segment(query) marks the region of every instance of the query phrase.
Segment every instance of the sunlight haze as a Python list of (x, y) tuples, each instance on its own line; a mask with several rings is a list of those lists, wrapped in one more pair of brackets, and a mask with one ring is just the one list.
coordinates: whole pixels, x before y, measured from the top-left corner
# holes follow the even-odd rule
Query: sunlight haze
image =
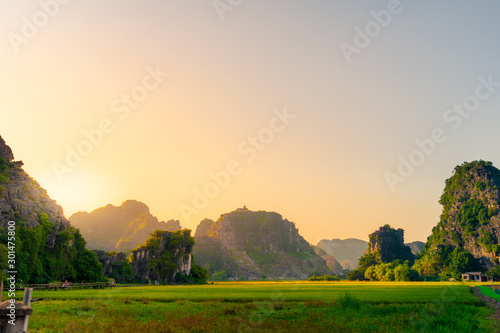
[[(389, 18), (380, 16), (380, 10), (390, 11), (392, 1), (244, 1), (221, 14), (211, 1), (53, 1), (59, 5), (28, 37), (24, 25), (44, 9), (38, 1), (4, 2), (0, 5), (0, 92), (0, 134), (28, 172), (64, 209), (66, 216), (133, 199), (146, 203), (159, 220), (179, 219), (182, 226), (194, 230), (203, 218), (217, 220), (220, 215), (246, 205), (251, 210), (276, 211), (295, 224), (308, 243), (317, 244), (321, 239), (346, 238), (368, 239), (368, 235), (386, 223), (405, 230), (405, 241), (425, 241), (438, 221), (442, 209), (438, 202), (446, 181), (462, 162), (483, 159), (500, 167), (500, 152), (495, 144), (500, 140), (500, 89), (499, 4), (495, 2), (447, 1), (437, 3), (422, 1), (401, 1)], [(355, 34), (368, 26), (380, 28), (371, 31), (367, 41)], [(401, 166), (400, 157), (411, 164), (410, 171)], [(346, 57), (345, 45), (358, 50)]]

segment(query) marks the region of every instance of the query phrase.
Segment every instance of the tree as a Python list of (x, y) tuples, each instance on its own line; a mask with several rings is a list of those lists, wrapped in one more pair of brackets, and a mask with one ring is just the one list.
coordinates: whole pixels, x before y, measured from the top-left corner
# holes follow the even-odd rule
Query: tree
[(366, 269), (365, 274), (365, 278), (371, 281), (377, 281), (377, 277), (375, 273), (375, 269), (376, 265), (373, 265)]
[(488, 277), (492, 278), (490, 277), (496, 278), (500, 278), (500, 265), (497, 265), (485, 273), (490, 276)]
[(365, 273), (366, 269), (361, 267), (359, 267), (354, 270), (348, 273), (347, 275), (347, 279), (352, 281), (356, 280), (360, 281), (365, 280)]
[(74, 263), (74, 267), (76, 271), (76, 280), (78, 281), (93, 282), (100, 281), (102, 277), (103, 265), (99, 261), (97, 256), (95, 253), (85, 249), (76, 256)]
[(209, 277), (208, 270), (202, 267), (197, 265), (193, 265), (190, 274), (189, 278), (190, 277), (192, 278), (194, 283), (199, 284), (205, 284), (207, 281)]
[(151, 271), (151, 275), (155, 278), (160, 282), (163, 282), (168, 279), (173, 282), (175, 273), (178, 268), (176, 264), (173, 259), (173, 255), (167, 250), (163, 250), (157, 258), (153, 259), (147, 264), (147, 268)]
[(411, 274), (410, 272), (410, 268), (407, 264), (403, 264), (395, 267), (394, 270), (395, 281), (410, 281)]
[(462, 273), (469, 271), (479, 270), (479, 265), (474, 257), (471, 253), (464, 249), (460, 247), (456, 247), (450, 255), (450, 259), (451, 263), (449, 265), (449, 270), (452, 276), (456, 279), (460, 279)]

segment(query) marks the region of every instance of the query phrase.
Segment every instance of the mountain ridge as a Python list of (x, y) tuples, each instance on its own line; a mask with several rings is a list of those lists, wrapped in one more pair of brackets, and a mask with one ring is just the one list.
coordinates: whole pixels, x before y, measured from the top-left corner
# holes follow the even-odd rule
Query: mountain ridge
[(78, 212), (72, 215), (69, 219), (73, 225), (81, 230), (83, 236), (87, 239), (89, 248), (97, 250), (112, 251), (120, 251), (125, 252), (130, 251), (146, 240), (149, 236), (149, 234), (157, 230), (170, 231), (174, 231), (182, 229), (178, 220), (160, 221), (150, 213), (149, 207), (145, 204), (136, 200), (127, 200), (119, 206), (115, 206), (111, 204), (96, 209), (90, 212)]
[[(251, 211), (244, 207), (223, 215), (208, 228), (211, 220), (204, 220), (206, 225), (198, 228), (206, 231), (202, 235), (199, 231), (195, 235), (195, 244), (193, 253), (200, 266), (207, 267), (211, 275), (220, 274), (235, 278), (259, 279), (263, 277), (276, 279), (305, 278), (314, 273), (327, 274), (332, 272), (326, 265), (325, 261), (315, 253), (313, 248), (299, 233), (294, 223), (285, 219), (277, 212)], [(222, 262), (220, 258), (226, 258)]]

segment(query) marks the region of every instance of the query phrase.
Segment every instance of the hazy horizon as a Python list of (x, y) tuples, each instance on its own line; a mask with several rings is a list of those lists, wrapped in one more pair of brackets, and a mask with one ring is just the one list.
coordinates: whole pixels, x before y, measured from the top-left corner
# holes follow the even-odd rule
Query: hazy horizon
[(440, 218), (439, 198), (454, 168), (462, 162), (483, 159), (500, 167), (500, 153), (493, 145), (500, 137), (497, 127), (500, 113), (494, 111), (500, 104), (500, 47), (494, 43), (500, 24), (496, 17), (500, 4), (493, 2), (448, 1), (437, 3), (410, 1), (316, 1), (308, 4), (298, 1), (220, 1), (197, 3), (152, 0), (148, 2), (43, 0), (0, 3), (0, 66), (1, 112), (0, 133), (29, 174), (63, 207), (67, 217), (78, 211), (90, 211), (108, 204), (119, 205), (128, 198), (144, 202), (159, 220), (177, 219), (183, 227), (194, 229), (203, 218), (216, 218), (244, 205), (253, 210), (275, 211), (296, 224), (301, 235), (313, 245), (322, 239), (365, 238), (384, 224), (405, 230), (405, 242), (425, 241)]

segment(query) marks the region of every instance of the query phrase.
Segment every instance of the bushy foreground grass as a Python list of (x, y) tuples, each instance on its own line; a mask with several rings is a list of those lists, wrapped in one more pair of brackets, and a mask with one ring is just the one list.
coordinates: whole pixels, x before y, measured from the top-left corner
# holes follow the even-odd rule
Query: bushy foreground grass
[(470, 304), (444, 303), (406, 304), (377, 304), (361, 301), (352, 296), (346, 296), (338, 301), (321, 301), (317, 300), (290, 302), (279, 300), (260, 302), (255, 301), (241, 302), (206, 301), (198, 302), (185, 301), (157, 302), (147, 300), (135, 301), (127, 299), (107, 300), (97, 299), (81, 301), (75, 300), (64, 301), (60, 300), (45, 301), (33, 304), (34, 314), (30, 319), (30, 332), (228, 332), (244, 332), (248, 331), (267, 332), (429, 332), (451, 333), (480, 331), (485, 332), (492, 332), (492, 324), (483, 319), (489, 314), (488, 308)]

